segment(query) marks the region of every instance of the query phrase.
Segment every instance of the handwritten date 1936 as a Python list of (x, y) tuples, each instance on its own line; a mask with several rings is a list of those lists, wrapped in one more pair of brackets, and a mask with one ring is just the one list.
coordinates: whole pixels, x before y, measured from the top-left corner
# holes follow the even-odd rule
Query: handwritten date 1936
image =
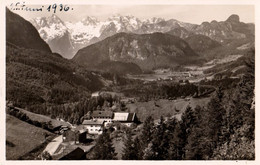
[(52, 10), (55, 14), (57, 10), (61, 11), (65, 11), (72, 10), (74, 9), (69, 7), (69, 6), (61, 4), (57, 5), (58, 4), (52, 4), (54, 5), (49, 5), (47, 9), (47, 11), (52, 12)]
[(39, 12), (46, 11), (55, 13), (58, 12), (66, 12), (70, 10), (73, 10), (73, 8), (67, 5), (59, 4), (53, 4), (45, 6), (46, 5), (39, 5), (34, 6), (28, 5), (28, 6), (24, 3), (26, 2), (19, 2), (15, 3), (11, 3), (10, 5), (10, 9), (13, 10), (27, 11), (30, 12), (30, 11), (35, 12)]

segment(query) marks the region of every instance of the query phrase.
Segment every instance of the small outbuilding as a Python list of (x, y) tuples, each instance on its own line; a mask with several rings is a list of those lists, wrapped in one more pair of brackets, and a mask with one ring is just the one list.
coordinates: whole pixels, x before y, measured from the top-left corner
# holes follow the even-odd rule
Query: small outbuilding
[(86, 158), (86, 154), (83, 149), (82, 149), (78, 147), (77, 148), (61, 158), (58, 160), (85, 160)]

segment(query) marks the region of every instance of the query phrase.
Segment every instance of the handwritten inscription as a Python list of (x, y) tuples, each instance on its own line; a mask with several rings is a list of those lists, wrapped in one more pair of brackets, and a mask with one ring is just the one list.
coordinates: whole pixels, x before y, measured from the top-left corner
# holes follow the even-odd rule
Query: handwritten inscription
[[(58, 4), (52, 4), (54, 5), (49, 5), (47, 9), (47, 11), (51, 12), (52, 10), (55, 14), (57, 10), (62, 11), (69, 11), (70, 9), (70, 8), (69, 6), (61, 4), (57, 5)], [(71, 8), (71, 10), (73, 10), (73, 8)]]
[(26, 2), (19, 2), (15, 3), (11, 3), (10, 6), (10, 10), (15, 10), (28, 11), (32, 11), (39, 12), (46, 11), (55, 13), (58, 12), (64, 12), (62, 11), (66, 12), (74, 9), (70, 7), (70, 6), (62, 4), (56, 4), (46, 5), (46, 6), (44, 5), (36, 7), (28, 6), (24, 3)]

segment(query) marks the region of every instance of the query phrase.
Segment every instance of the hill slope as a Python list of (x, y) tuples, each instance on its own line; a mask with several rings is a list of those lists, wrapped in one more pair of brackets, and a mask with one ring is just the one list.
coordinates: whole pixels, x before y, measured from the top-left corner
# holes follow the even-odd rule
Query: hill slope
[(202, 35), (192, 35), (185, 39), (185, 40), (191, 47), (192, 49), (198, 53), (203, 52), (207, 50), (210, 50), (221, 46), (221, 44), (216, 41), (213, 40), (206, 36)]
[[(81, 98), (89, 95), (91, 91), (96, 91), (103, 87), (103, 84), (100, 79), (99, 75), (93, 74), (69, 60), (63, 58), (58, 54), (54, 54), (50, 52), (50, 49), (46, 43), (42, 40), (34, 27), (27, 21), (7, 9), (6, 11), (7, 17), (6, 19), (7, 23), (7, 34), (8, 32), (6, 50), (6, 94), (7, 100), (12, 101), (19, 107), (24, 107), (36, 104), (41, 104), (47, 102), (49, 103), (60, 104), (68, 102), (77, 101)], [(24, 30), (20, 32), (19, 31), (18, 27)], [(31, 34), (25, 30), (30, 30)]]
[(190, 36), (191, 34), (192, 36), (192, 32), (189, 31), (183, 27), (178, 27), (180, 28), (175, 28), (165, 33), (170, 34), (171, 34), (171, 35), (179, 37), (183, 39), (184, 39)]
[(6, 41), (20, 47), (23, 47), (29, 49), (34, 49), (44, 51), (51, 53), (51, 51), (47, 43), (44, 42), (41, 38), (38, 32), (31, 23), (27, 21), (23, 18), (16, 14), (12, 12), (7, 8), (6, 9)]
[(6, 117), (6, 144), (7, 142), (6, 149), (6, 159), (9, 160), (16, 160), (20, 158), (29, 152), (43, 144), (45, 141), (45, 134), (54, 136), (53, 135), (53, 134), (43, 129), (32, 125), (18, 119), (12, 116), (7, 114)]
[(7, 45), (6, 72), (6, 92), (7, 100), (14, 101), (18, 104), (23, 107), (28, 105), (46, 102), (57, 103), (63, 103), (69, 101), (75, 101), (84, 96), (89, 95), (90, 91), (94, 91), (100, 89), (103, 85), (98, 76), (92, 74), (84, 69), (81, 68), (72, 62), (62, 58), (58, 55), (48, 53), (36, 50), (23, 49), (12, 46)]
[(84, 48), (78, 51), (72, 60), (89, 68), (93, 68), (97, 67), (104, 62), (109, 61), (117, 61), (137, 64), (142, 70), (149, 70), (161, 67), (172, 67), (184, 63), (188, 63), (196, 59), (197, 55), (190, 47), (185, 41), (177, 37), (167, 34), (160, 33), (146, 34), (140, 34), (142, 35), (127, 33), (119, 33), (117, 34), (97, 43)]

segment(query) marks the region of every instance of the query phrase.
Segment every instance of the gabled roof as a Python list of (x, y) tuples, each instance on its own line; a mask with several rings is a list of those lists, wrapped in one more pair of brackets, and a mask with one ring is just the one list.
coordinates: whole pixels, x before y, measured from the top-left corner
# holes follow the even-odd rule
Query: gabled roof
[(130, 122), (134, 121), (135, 115), (135, 113), (123, 112), (116, 112), (115, 111), (113, 120), (116, 121), (125, 121)]
[(135, 115), (135, 113), (129, 113), (127, 121), (134, 121)]
[(82, 124), (85, 125), (103, 125), (103, 121), (87, 120), (84, 120)]
[(113, 112), (111, 111), (93, 111), (92, 116), (92, 117), (96, 118), (100, 117), (99, 118), (105, 117), (109, 117), (112, 118), (113, 116)]
[(84, 151), (85, 150), (80, 149), (82, 148), (77, 147), (76, 149), (66, 155), (59, 159), (60, 160), (82, 160), (86, 158), (85, 155), (86, 155)]

